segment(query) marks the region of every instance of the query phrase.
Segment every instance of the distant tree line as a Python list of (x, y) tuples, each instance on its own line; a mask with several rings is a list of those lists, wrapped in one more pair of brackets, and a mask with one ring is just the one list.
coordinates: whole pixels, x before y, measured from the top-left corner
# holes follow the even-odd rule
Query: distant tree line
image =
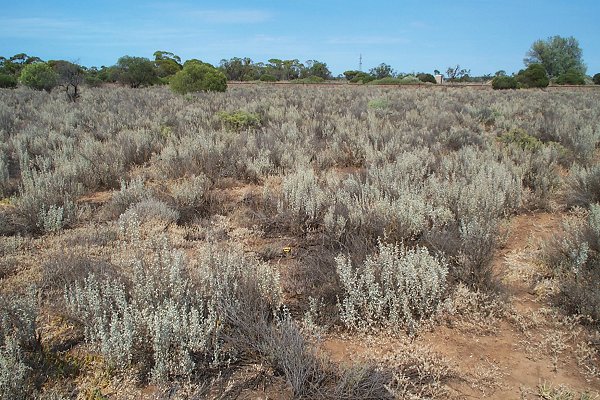
[(221, 60), (219, 68), (224, 72), (228, 80), (237, 81), (287, 81), (301, 79), (317, 78), (317, 80), (325, 80), (332, 79), (332, 75), (326, 63), (315, 60), (308, 60), (302, 64), (298, 59), (288, 60), (284, 60), (275, 58), (269, 59), (267, 63), (259, 62), (255, 62), (247, 57), (243, 58), (235, 57), (234, 58)]
[(164, 51), (155, 51), (153, 60), (143, 57), (136, 57), (127, 55), (119, 58), (116, 64), (112, 66), (92, 67), (88, 68), (71, 61), (61, 60), (50, 60), (45, 62), (38, 57), (34, 57), (21, 53), (8, 58), (0, 56), (0, 88), (15, 88), (19, 83), (36, 90), (50, 90), (59, 87), (65, 92), (69, 100), (76, 101), (80, 95), (80, 88), (82, 84), (93, 87), (108, 83), (117, 83), (136, 88), (160, 84), (170, 84), (173, 90), (180, 93), (186, 93), (192, 91), (225, 91), (227, 78), (221, 70), (210, 64), (194, 59), (182, 63), (180, 57), (170, 52)]
[[(20, 53), (8, 58), (0, 56), (0, 88), (15, 88), (19, 83), (37, 90), (51, 90), (60, 86), (70, 101), (76, 101), (80, 94), (80, 85), (97, 86), (107, 83), (117, 83), (136, 88), (159, 84), (170, 85), (174, 92), (183, 93), (198, 91), (225, 91), (228, 81), (286, 81), (314, 83), (332, 79), (343, 79), (353, 83), (409, 84), (418, 83), (437, 83), (434, 75), (443, 75), (439, 70), (409, 74), (396, 72), (392, 66), (382, 63), (365, 72), (356, 70), (349, 70), (334, 78), (325, 61), (309, 60), (302, 63), (297, 59), (270, 59), (266, 62), (255, 62), (249, 57), (224, 59), (216, 67), (200, 60), (194, 59), (183, 62), (179, 56), (168, 51), (158, 50), (153, 55), (153, 59), (126, 55), (118, 59), (114, 66), (84, 67), (75, 62), (63, 60), (50, 60), (45, 62), (38, 57)], [(591, 83), (600, 84), (600, 73), (588, 78), (578, 41), (572, 37), (553, 36), (533, 43), (524, 60), (526, 68), (509, 77), (504, 70), (473, 78), (469, 70), (458, 65), (447, 67), (445, 79), (451, 82), (491, 82), (495, 89), (509, 89), (523, 87), (546, 87), (549, 83), (562, 84), (582, 84)]]

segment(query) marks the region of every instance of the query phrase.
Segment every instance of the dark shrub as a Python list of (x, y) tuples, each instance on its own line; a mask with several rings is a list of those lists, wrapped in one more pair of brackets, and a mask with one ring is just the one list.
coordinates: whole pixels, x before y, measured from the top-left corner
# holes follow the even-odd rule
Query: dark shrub
[(496, 90), (515, 89), (519, 86), (518, 85), (517, 79), (513, 78), (515, 77), (505, 76), (496, 76), (492, 81), (492, 87)]
[(89, 86), (90, 87), (99, 87), (102, 85), (103, 81), (97, 76), (90, 75), (86, 75), (84, 79), (85, 84)]
[(358, 73), (354, 75), (352, 79), (349, 81), (352, 83), (367, 83), (372, 81), (376, 79), (375, 77), (369, 74), (362, 72), (358, 72)]
[(600, 73), (598, 73), (593, 76), (593, 80), (594, 84), (599, 85), (600, 85)]
[(273, 82), (277, 81), (277, 78), (275, 76), (268, 74), (264, 74), (260, 76), (259, 80), (265, 82)]
[(560, 85), (585, 85), (585, 79), (584, 75), (580, 72), (572, 69), (562, 74), (556, 79), (556, 83)]
[(421, 82), (427, 82), (431, 83), (436, 84), (436, 82), (435, 78), (432, 74), (426, 73), (420, 73), (422, 74), (418, 74), (417, 77)]
[(325, 82), (325, 79), (321, 77), (315, 76), (310, 76), (310, 77), (293, 80), (292, 79), (291, 83), (306, 84), (316, 84)]
[(247, 112), (247, 111), (240, 110), (235, 112), (225, 112), (225, 111), (217, 113), (220, 120), (223, 124), (226, 129), (233, 131), (240, 132), (240, 131), (258, 127), (261, 123), (260, 116), (256, 114)]
[(360, 71), (353, 70), (349, 70), (344, 72), (343, 73), (344, 77), (349, 81), (352, 81), (357, 75), (363, 73)]
[(13, 88), (17, 87), (17, 80), (14, 76), (6, 74), (1, 74), (0, 72), (0, 88)]
[(549, 81), (545, 68), (540, 64), (530, 64), (525, 70), (521, 70), (518, 74), (516, 78), (522, 87), (529, 88), (541, 88), (549, 86)]
[[(369, 81), (368, 83), (375, 85), (397, 85), (401, 84), (401, 79), (392, 77), (387, 77), (385, 78), (377, 79)], [(363, 82), (366, 83), (368, 82)]]

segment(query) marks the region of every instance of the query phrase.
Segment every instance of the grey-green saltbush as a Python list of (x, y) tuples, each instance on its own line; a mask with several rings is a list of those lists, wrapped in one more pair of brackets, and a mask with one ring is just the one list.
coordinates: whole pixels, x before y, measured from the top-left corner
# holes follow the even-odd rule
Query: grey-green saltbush
[[(165, 238), (142, 240), (137, 217), (133, 212), (122, 216), (120, 223), (124, 239), (122, 252), (115, 255), (115, 261), (130, 275), (125, 279), (111, 279), (90, 275), (83, 283), (70, 286), (65, 293), (67, 308), (84, 326), (86, 339), (100, 351), (110, 366), (120, 369), (136, 366), (143, 377), (158, 382), (174, 379), (186, 379), (215, 367), (222, 366), (249, 347), (239, 345), (250, 340), (247, 333), (255, 328), (249, 321), (266, 323), (280, 305), (281, 294), (278, 274), (269, 267), (247, 258), (239, 251), (224, 252), (208, 246), (200, 251), (199, 264), (191, 274), (182, 253), (173, 249)], [(267, 315), (259, 314), (254, 307), (260, 307)]]
[(162, 382), (171, 378), (186, 378), (218, 361), (213, 356), (219, 352), (219, 345), (215, 339), (218, 328), (214, 307), (210, 306), (191, 284), (186, 274), (183, 255), (169, 247), (163, 238), (152, 244), (150, 258), (135, 254), (128, 262), (132, 271), (131, 285), (127, 286), (120, 280), (107, 279), (91, 275), (84, 280), (83, 284), (76, 284), (66, 291), (65, 298), (68, 310), (84, 324), (86, 340), (95, 345), (112, 368), (123, 370), (136, 364), (143, 375), (156, 382)]
[(40, 348), (36, 331), (36, 326), (37, 311), (34, 305), (35, 296), (31, 294), (20, 299), (13, 296), (0, 295), (0, 399), (31, 399), (35, 390), (33, 379), (36, 366), (36, 359), (39, 355)]
[(197, 215), (202, 215), (206, 213), (209, 202), (209, 194), (211, 183), (209, 179), (204, 174), (200, 174), (181, 181), (171, 186), (171, 194), (173, 198), (181, 219), (186, 221)]
[(123, 213), (132, 205), (151, 198), (153, 193), (145, 186), (143, 179), (137, 177), (128, 182), (121, 180), (120, 190), (114, 192), (109, 203), (105, 206), (113, 217), (117, 217)]
[(47, 209), (44, 205), (39, 213), (38, 220), (38, 227), (42, 229), (44, 233), (56, 233), (71, 222), (70, 218), (73, 218), (75, 211), (75, 205), (71, 201), (67, 199), (62, 206), (51, 205)]
[(369, 256), (361, 266), (354, 267), (348, 258), (340, 256), (336, 259), (337, 271), (343, 290), (343, 294), (339, 301), (340, 317), (345, 326), (354, 329), (366, 329), (378, 327), (407, 327), (411, 330), (421, 320), (432, 315), (436, 310), (445, 293), (446, 279), (448, 268), (444, 261), (431, 255), (426, 248), (420, 247), (409, 249), (395, 245), (379, 242), (377, 255)]
[(130, 213), (134, 213), (137, 215), (141, 222), (147, 222), (152, 221), (157, 222), (161, 222), (165, 224), (169, 224), (176, 223), (179, 218), (179, 212), (173, 209), (163, 202), (153, 198), (148, 198), (132, 205), (125, 211), (124, 215)]
[(282, 183), (283, 201), (279, 208), (285, 207), (290, 210), (300, 224), (305, 225), (317, 220), (322, 209), (325, 199), (325, 193), (321, 189), (318, 183), (317, 177), (311, 168), (301, 168), (296, 172), (285, 177)]
[(566, 185), (565, 200), (568, 206), (581, 206), (585, 207), (592, 203), (600, 202), (600, 165), (595, 165), (588, 167), (583, 167), (576, 165), (571, 169), (570, 176), (566, 179)]
[(598, 284), (600, 277), (600, 204), (594, 202), (583, 216), (569, 218), (563, 224), (562, 232), (556, 234), (546, 244), (544, 248), (543, 259), (550, 268), (559, 284), (560, 292), (555, 299), (570, 312), (589, 318), (592, 323), (600, 324), (600, 288)]
[(27, 169), (22, 172), (22, 181), (19, 190), (19, 195), (15, 200), (16, 212), (22, 220), (27, 230), (34, 231), (40, 230), (47, 231), (55, 231), (62, 228), (75, 221), (75, 215), (76, 207), (71, 199), (81, 193), (81, 185), (77, 183), (73, 173), (49, 170), (46, 166), (40, 171), (33, 169)]

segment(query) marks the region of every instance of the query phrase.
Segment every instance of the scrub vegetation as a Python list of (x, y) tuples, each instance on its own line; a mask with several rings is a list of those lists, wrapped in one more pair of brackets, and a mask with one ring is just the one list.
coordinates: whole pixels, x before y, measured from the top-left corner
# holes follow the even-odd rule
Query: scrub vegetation
[[(484, 397), (515, 398), (594, 398), (600, 387), (600, 171), (597, 159), (600, 140), (600, 92), (564, 89), (504, 91), (363, 85), (304, 86), (232, 85), (223, 93), (211, 87), (225, 83), (221, 72), (195, 61), (175, 72), (171, 87), (149, 86), (132, 78), (132, 87), (87, 87), (70, 102), (61, 91), (38, 91), (23, 87), (0, 91), (0, 399), (37, 398), (251, 398), (391, 399)], [(209, 91), (185, 90), (195, 78), (209, 82)], [(123, 59), (129, 68), (145, 60)], [(169, 58), (160, 53), (161, 66), (167, 69)]]

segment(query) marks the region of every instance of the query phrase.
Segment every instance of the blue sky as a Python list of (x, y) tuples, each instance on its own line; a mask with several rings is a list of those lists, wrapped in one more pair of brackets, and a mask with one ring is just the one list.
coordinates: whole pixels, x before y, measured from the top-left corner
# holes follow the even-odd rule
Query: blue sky
[(335, 75), (349, 69), (358, 69), (359, 55), (363, 56), (363, 71), (384, 62), (403, 72), (432, 72), (435, 68), (444, 71), (450, 66), (458, 64), (471, 70), (473, 76), (503, 70), (514, 72), (522, 68), (524, 55), (535, 40), (555, 35), (572, 36), (578, 39), (590, 74), (600, 72), (600, 0), (488, 0), (422, 1), (410, 0), (393, 2), (301, 0), (203, 2), (199, 1), (138, 1), (134, 0), (74, 1), (29, 0), (21, 2), (2, 0), (0, 19), (0, 55), (7, 56), (22, 52), (45, 59), (67, 59), (88, 66), (113, 65), (121, 55), (152, 57), (154, 50), (172, 51), (184, 59), (197, 58), (216, 64), (223, 58), (249, 56), (255, 61), (264, 61), (273, 58), (325, 61)]

